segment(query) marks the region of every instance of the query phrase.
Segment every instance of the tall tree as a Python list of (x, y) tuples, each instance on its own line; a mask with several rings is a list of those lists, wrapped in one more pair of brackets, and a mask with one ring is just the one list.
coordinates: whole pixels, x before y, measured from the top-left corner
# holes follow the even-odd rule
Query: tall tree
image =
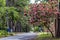
[(30, 9), (27, 14), (26, 12), (24, 15), (28, 16), (26, 15), (30, 16), (30, 20), (29, 18), (30, 23), (34, 25), (39, 25), (37, 26), (41, 25), (45, 26), (51, 33), (53, 37), (54, 37), (54, 36), (51, 30), (50, 31), (50, 27), (51, 21), (52, 23), (55, 19), (57, 14), (59, 13), (58, 8), (58, 1), (54, 0), (50, 0), (47, 2), (42, 2), (38, 4), (33, 4), (29, 7)]
[[(55, 33), (56, 37), (60, 37), (60, 14), (59, 14), (57, 14), (56, 18), (55, 22), (56, 21), (55, 25), (56, 29), (55, 27), (56, 31), (55, 29), (56, 32)], [(59, 13), (60, 13), (60, 0), (58, 0), (59, 5), (58, 3), (59, 6), (58, 11), (59, 9)]]
[[(13, 26), (16, 27), (16, 29), (19, 29), (17, 27), (19, 27), (20, 29), (16, 31), (19, 31), (20, 30), (20, 31), (23, 30), (21, 29), (21, 25), (22, 25), (20, 21), (23, 16), (25, 6), (28, 4), (28, 0), (18, 0), (18, 1), (17, 0), (6, 0), (7, 7), (11, 8), (11, 7), (14, 7), (17, 12), (20, 14), (16, 16), (19, 16), (20, 18), (18, 18), (17, 17), (15, 18), (14, 15), (16, 15), (14, 12), (11, 11), (10, 16), (8, 16), (10, 20), (8, 20), (9, 21), (9, 26), (12, 27), (14, 30), (15, 28), (13, 28)], [(11, 9), (12, 10), (12, 9)], [(9, 13), (8, 14), (9, 14)], [(20, 16), (19, 15), (20, 15)], [(14, 24), (14, 25), (13, 25)], [(20, 24), (20, 25), (19, 24)]]

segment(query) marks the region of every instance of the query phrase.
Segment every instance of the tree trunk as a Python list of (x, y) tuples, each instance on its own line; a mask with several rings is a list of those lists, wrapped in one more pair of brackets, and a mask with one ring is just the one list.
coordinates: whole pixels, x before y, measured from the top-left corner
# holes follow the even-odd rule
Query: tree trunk
[(15, 31), (18, 32), (22, 32), (22, 29), (21, 22), (17, 21), (15, 28)]
[(53, 32), (49, 29), (50, 28), (46, 26), (46, 27), (50, 32), (52, 36), (53, 37), (54, 37)]
[(6, 6), (11, 7), (9, 6), (14, 6), (14, 0), (6, 0)]
[(57, 15), (56, 23), (55, 27), (56, 25), (55, 30), (55, 35), (58, 39), (60, 36), (60, 15)]
[(50, 28), (50, 24), (48, 24), (45, 22), (44, 24), (47, 29), (48, 29), (52, 36), (53, 38), (54, 36), (54, 35)]

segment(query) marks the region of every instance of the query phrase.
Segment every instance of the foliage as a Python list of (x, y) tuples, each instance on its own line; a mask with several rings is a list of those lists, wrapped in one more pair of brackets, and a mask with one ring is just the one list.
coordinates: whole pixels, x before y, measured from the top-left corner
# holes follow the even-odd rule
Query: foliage
[(30, 17), (24, 17), (26, 16), (22, 15), (21, 14), (20, 23), (21, 21), (22, 31), (25, 32), (27, 28), (28, 32), (29, 30), (30, 32), (31, 26), (28, 22), (28, 18)]
[(13, 16), (15, 20), (18, 20), (20, 15), (19, 14), (16, 10), (18, 10), (16, 8), (12, 7), (7, 7), (8, 17), (12, 17)]
[(0, 0), (0, 7), (6, 6), (6, 2), (5, 1), (7, 0)]
[(34, 40), (60, 40), (60, 38), (52, 38), (51, 34), (43, 32), (44, 33), (39, 33), (36, 39)]
[(39, 32), (39, 27), (34, 26), (36, 27), (34, 27), (34, 32)]
[[(22, 8), (23, 7), (28, 4), (29, 0), (18, 0), (17, 2), (16, 0), (15, 6), (20, 6)], [(20, 4), (21, 4), (22, 5), (20, 5)]]
[(25, 5), (26, 7), (29, 3), (29, 0), (17, 0), (19, 1), (16, 0), (15, 4), (14, 5), (17, 9), (17, 11), (21, 14), (25, 13), (24, 12)]
[[(0, 8), (0, 28), (5, 27), (6, 27), (5, 24), (6, 26), (5, 22), (6, 24), (6, 20), (5, 17), (6, 19), (5, 15), (6, 17), (5, 11), (6, 13), (5, 8), (1, 7)], [(4, 11), (4, 12), (3, 13), (3, 11)], [(4, 24), (4, 25), (3, 26), (3, 24)]]
[(4, 37), (9, 36), (9, 33), (8, 32), (4, 30), (0, 30), (0, 37)]
[[(21, 24), (20, 23), (19, 28), (21, 26), (23, 31), (24, 30), (25, 31), (27, 25), (28, 30), (29, 28), (30, 30), (30, 25), (29, 25), (27, 20), (28, 18), (29, 17), (24, 17), (23, 15), (25, 7), (26, 9), (28, 4), (29, 4), (28, 1), (30, 0), (17, 0), (19, 1), (15, 0), (1, 0), (0, 3), (1, 1), (0, 5), (1, 3), (0, 10), (0, 28), (2, 29), (3, 28), (4, 30), (4, 26), (6, 29), (7, 25), (7, 21), (9, 25), (13, 27), (12, 28), (14, 27), (12, 26), (17, 27), (17, 25), (20, 21)], [(6, 7), (6, 1), (9, 1), (7, 3), (8, 5)], [(14, 23), (11, 25), (10, 22)], [(10, 3), (9, 4), (9, 2), (10, 2)], [(19, 21), (19, 22), (18, 23), (18, 21)]]
[(56, 0), (48, 0), (48, 2), (42, 2), (38, 4), (32, 4), (29, 6), (29, 10), (27, 14), (25, 11), (24, 15), (30, 17), (29, 22), (34, 25), (38, 25), (38, 26), (40, 25), (45, 26), (51, 33), (53, 37), (53, 34), (51, 30), (49, 29), (51, 21), (52, 22), (54, 22), (55, 19), (57, 14), (59, 14), (58, 5), (58, 1)]
[(44, 33), (39, 33), (36, 39), (37, 40), (37, 39), (40, 40), (51, 40), (52, 38), (51, 34), (47, 33), (49, 34), (42, 32)]
[(45, 34), (43, 33), (38, 36), (42, 38), (52, 37), (51, 34), (47, 33)]
[(15, 34), (11, 32), (12, 33), (10, 33), (5, 30), (0, 30), (0, 37), (3, 37), (14, 36)]
[[(8, 15), (8, 19), (12, 18), (13, 16), (14, 18), (13, 17), (14, 21), (18, 20), (20, 15), (19, 14), (14, 7), (0, 7), (0, 17), (1, 21), (0, 19), (1, 23), (0, 21), (0, 27), (8, 27), (6, 26), (7, 18), (6, 20), (7, 16)], [(8, 14), (6, 14), (7, 12)], [(13, 15), (12, 16), (12, 14), (13, 14)]]
[(38, 24), (40, 22), (46, 22), (48, 24), (53, 20), (56, 14), (58, 14), (58, 10), (57, 1), (49, 1), (49, 2), (37, 4), (32, 4), (30, 7), (30, 9), (28, 13), (28, 17), (29, 15), (30, 17), (29, 21), (30, 19), (30, 23), (34, 24), (34, 23)]

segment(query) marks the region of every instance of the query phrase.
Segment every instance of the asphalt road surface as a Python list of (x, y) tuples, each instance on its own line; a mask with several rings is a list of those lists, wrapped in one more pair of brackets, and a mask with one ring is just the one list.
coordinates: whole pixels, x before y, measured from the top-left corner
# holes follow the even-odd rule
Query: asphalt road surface
[(21, 34), (17, 34), (17, 35), (4, 38), (0, 38), (0, 40), (33, 40), (35, 37), (36, 39), (37, 33), (23, 33)]

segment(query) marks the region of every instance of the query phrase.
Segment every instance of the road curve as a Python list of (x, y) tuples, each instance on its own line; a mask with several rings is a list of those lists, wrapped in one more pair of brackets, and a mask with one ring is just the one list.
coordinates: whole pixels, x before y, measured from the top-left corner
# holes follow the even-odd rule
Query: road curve
[(0, 38), (0, 40), (30, 40), (36, 38), (37, 34), (38, 33), (24, 33), (20, 34), (17, 34), (17, 35), (4, 38)]

